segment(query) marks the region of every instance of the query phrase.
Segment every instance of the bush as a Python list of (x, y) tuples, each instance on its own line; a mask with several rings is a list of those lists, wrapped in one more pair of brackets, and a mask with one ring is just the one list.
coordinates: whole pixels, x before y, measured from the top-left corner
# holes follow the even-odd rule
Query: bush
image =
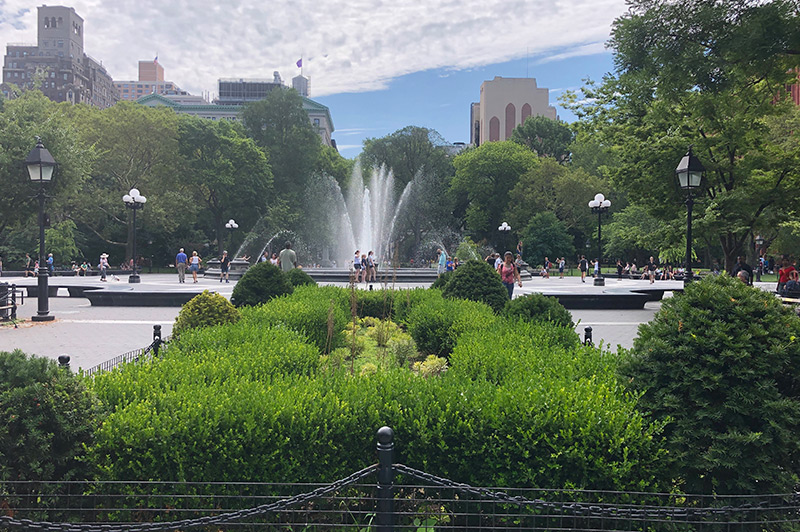
[(430, 288), (435, 289), (443, 290), (452, 276), (453, 272), (445, 272), (439, 275), (435, 281), (432, 284)]
[(260, 262), (250, 267), (238, 282), (233, 290), (231, 301), (236, 307), (260, 305), (273, 298), (292, 293), (293, 288), (283, 273), (278, 267), (268, 262)]
[(800, 464), (800, 442), (796, 436), (800, 431), (800, 321), (772, 295), (724, 275), (689, 284), (683, 295), (664, 300), (661, 309), (650, 323), (641, 325), (628, 361), (622, 372), (633, 392), (642, 394), (639, 408), (658, 422), (665, 422), (669, 464), (678, 478), (679, 489), (694, 493), (784, 493), (796, 489)]
[(407, 320), (407, 329), (422, 353), (444, 357), (449, 356), (459, 337), (462, 333), (472, 330), (480, 330), (492, 326), (497, 319), (490, 308), (485, 304), (472, 301), (439, 299), (426, 302), (413, 307)]
[(380, 319), (392, 319), (394, 301), (395, 295), (401, 291), (383, 289), (385, 290), (356, 290), (357, 304), (357, 312), (359, 317), (372, 317)]
[[(18, 350), (13, 352), (0, 352), (0, 481), (77, 480), (91, 478), (91, 464), (86, 461), (84, 446), (92, 443), (93, 437), (101, 422), (101, 413), (95, 395), (86, 388), (81, 378), (66, 370), (60, 369), (53, 360), (27, 356)], [(3, 484), (4, 489), (13, 489), (9, 484)]]
[(507, 302), (504, 309), (504, 315), (510, 318), (521, 319), (530, 322), (550, 322), (556, 325), (564, 327), (574, 328), (574, 324), (570, 313), (555, 297), (550, 297), (535, 293), (521, 296)]
[(306, 285), (317, 285), (316, 281), (313, 280), (305, 271), (300, 268), (295, 268), (285, 273), (287, 279), (290, 285), (296, 287)]
[(204, 290), (201, 294), (193, 298), (183, 306), (176, 320), (172, 330), (174, 335), (178, 335), (182, 332), (191, 328), (205, 327), (229, 323), (234, 323), (240, 319), (240, 313), (224, 296)]
[(482, 302), (488, 305), (497, 313), (502, 311), (508, 299), (508, 292), (501, 282), (500, 277), (485, 261), (476, 261), (472, 260), (465, 263), (453, 272), (442, 291), (443, 296), (450, 299), (455, 298), (465, 299)]

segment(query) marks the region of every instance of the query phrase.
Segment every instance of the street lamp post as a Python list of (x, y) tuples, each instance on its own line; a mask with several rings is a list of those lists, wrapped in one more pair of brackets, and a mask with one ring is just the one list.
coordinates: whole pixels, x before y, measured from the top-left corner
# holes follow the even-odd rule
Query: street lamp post
[(761, 282), (761, 278), (763, 266), (762, 258), (763, 246), (765, 239), (760, 234), (755, 237), (756, 251), (756, 259), (758, 262), (756, 270), (756, 282)]
[(692, 211), (694, 203), (693, 195), (694, 191), (700, 188), (705, 169), (699, 159), (694, 155), (690, 146), (688, 152), (681, 160), (675, 172), (680, 188), (686, 191), (687, 218), (686, 263), (684, 278), (684, 287), (693, 281), (693, 273), (691, 268), (692, 252)]
[(498, 225), (498, 230), (501, 232), (502, 238), (501, 244), (506, 244), (506, 243), (508, 239), (508, 235), (511, 231), (511, 227), (508, 223), (504, 221), (499, 227)]
[(239, 225), (236, 223), (234, 219), (230, 219), (225, 225), (225, 227), (229, 232), (229, 240), (230, 246), (228, 247), (232, 248), (233, 240), (233, 231), (237, 229), (238, 229)]
[(46, 216), (44, 211), (45, 199), (45, 184), (51, 182), (56, 164), (55, 160), (43, 145), (40, 138), (36, 136), (37, 144), (28, 155), (25, 162), (31, 180), (39, 185), (38, 199), (39, 203), (39, 259), (38, 284), (38, 307), (37, 314), (32, 317), (32, 321), (50, 321), (54, 319), (53, 315), (49, 313), (49, 269), (46, 262), (45, 249), (45, 226)]
[(603, 213), (608, 211), (611, 204), (610, 200), (606, 199), (603, 194), (599, 193), (588, 204), (592, 211), (598, 215), (598, 276), (594, 280), (594, 286), (604, 286), (605, 283), (602, 274), (602, 265), (601, 228), (601, 218)]
[(133, 211), (133, 226), (132, 255), (133, 259), (132, 272), (128, 280), (129, 283), (140, 283), (140, 277), (137, 272), (136, 247), (136, 212), (144, 207), (147, 199), (141, 195), (138, 189), (132, 188), (129, 193), (123, 196), (123, 201), (127, 207)]

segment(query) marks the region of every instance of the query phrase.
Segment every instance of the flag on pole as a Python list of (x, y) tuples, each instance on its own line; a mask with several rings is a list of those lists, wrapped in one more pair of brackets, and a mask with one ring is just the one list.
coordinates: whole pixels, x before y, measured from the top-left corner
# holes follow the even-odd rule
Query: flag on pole
[(296, 65), (298, 68), (302, 68), (302, 58), (300, 58), (296, 63)]
[(157, 64), (158, 62), (158, 54), (156, 54), (156, 55), (153, 62), (155, 63), (153, 64)]

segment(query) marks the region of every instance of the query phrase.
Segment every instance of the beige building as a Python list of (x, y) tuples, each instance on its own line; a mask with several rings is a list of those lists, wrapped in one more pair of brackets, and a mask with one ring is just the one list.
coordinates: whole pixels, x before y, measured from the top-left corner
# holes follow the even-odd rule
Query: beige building
[(134, 101), (149, 94), (172, 95), (189, 95), (186, 91), (181, 90), (173, 81), (165, 81), (164, 70), (163, 66), (157, 62), (157, 59), (150, 61), (139, 61), (138, 66), (138, 80), (115, 81), (114, 85), (118, 90), (121, 100)]
[(496, 77), (492, 80), (483, 82), (480, 89), (480, 102), (471, 104), (470, 135), (470, 144), (477, 146), (487, 142), (509, 140), (514, 129), (531, 116), (542, 116), (555, 120), (557, 119), (556, 109), (549, 104), (549, 89), (537, 87), (535, 78), (508, 78)]

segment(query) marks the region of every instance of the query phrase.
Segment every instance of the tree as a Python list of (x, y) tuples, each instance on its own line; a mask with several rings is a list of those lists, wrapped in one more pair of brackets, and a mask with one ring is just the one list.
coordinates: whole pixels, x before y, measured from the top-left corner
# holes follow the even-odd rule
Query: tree
[(272, 173), (263, 150), (256, 145), (252, 139), (246, 137), (241, 127), (228, 121), (211, 121), (195, 117), (183, 116), (179, 125), (179, 148), (185, 164), (182, 180), (197, 201), (210, 215), (211, 223), (221, 256), (225, 234), (225, 222), (235, 215), (242, 227), (252, 227), (266, 211), (267, 200), (272, 184)]
[(522, 232), (524, 260), (535, 267), (544, 263), (544, 257), (548, 257), (553, 263), (557, 257), (573, 257), (575, 252), (573, 241), (564, 224), (558, 220), (552, 212), (543, 212), (534, 216)]
[(94, 147), (97, 158), (91, 172), (92, 177), (86, 184), (76, 205), (75, 221), (105, 244), (124, 246), (126, 259), (132, 258), (133, 246), (132, 214), (122, 201), (122, 196), (135, 187), (149, 199), (145, 208), (137, 218), (140, 230), (168, 234), (174, 233), (187, 217), (175, 215), (185, 210), (189, 203), (177, 179), (182, 163), (178, 151), (178, 118), (174, 111), (165, 107), (152, 108), (129, 102), (120, 102), (104, 111), (82, 106), (73, 110), (73, 120), (82, 126), (80, 131), (83, 141)]
[(355, 160), (342, 157), (336, 149), (330, 146), (322, 146), (316, 168), (316, 172), (326, 174), (334, 177), (342, 190), (346, 190), (351, 175), (353, 171)]
[(525, 121), (513, 130), (511, 140), (526, 146), (535, 152), (541, 157), (550, 157), (561, 163), (567, 162), (570, 154), (569, 147), (573, 140), (573, 133), (567, 125), (563, 122), (536, 115), (528, 117)]
[(794, 192), (799, 187), (797, 158), (772, 148), (775, 142), (769, 139), (770, 119), (790, 112), (791, 104), (786, 101), (785, 86), (794, 80), (800, 45), (800, 35), (796, 30), (799, 16), (794, 1), (782, 0), (766, 3), (749, 0), (719, 2), (712, 0), (632, 0), (628, 12), (614, 22), (611, 43), (615, 53), (616, 73), (598, 86), (590, 84), (584, 89), (585, 103), (572, 105), (582, 119), (578, 129), (600, 136), (601, 145), (612, 146), (619, 162), (610, 175), (616, 187), (628, 191), (632, 201), (656, 206), (653, 214), (666, 221), (683, 215), (682, 196), (673, 183), (674, 168), (691, 143), (707, 169), (704, 195), (696, 212), (699, 237), (718, 239), (729, 270), (762, 217), (770, 210), (786, 219)]
[(369, 138), (365, 140), (361, 156), (362, 164), (366, 167), (379, 167), (384, 165), (393, 171), (398, 194), (402, 192), (406, 185), (421, 173), (438, 175), (440, 179), (448, 178), (453, 175), (453, 167), (447, 153), (443, 148), (447, 143), (437, 131), (423, 127), (413, 126), (407, 126), (389, 135), (379, 138)]
[(476, 240), (485, 239), (496, 243), (500, 237), (497, 230), (510, 200), (510, 192), (521, 176), (539, 164), (537, 156), (525, 147), (510, 141), (486, 143), (474, 149), (465, 151), (455, 157), (453, 162), (456, 170), (451, 186), (451, 192), (455, 195), (457, 212), (463, 213), (466, 229)]
[(303, 99), (295, 89), (272, 90), (262, 101), (246, 103), (241, 115), (247, 133), (266, 153), (272, 169), (275, 191), (292, 208), (294, 217), (298, 217), (305, 207), (302, 202), (303, 194), (313, 174), (319, 158), (322, 145), (319, 136), (314, 130), (303, 107)]

